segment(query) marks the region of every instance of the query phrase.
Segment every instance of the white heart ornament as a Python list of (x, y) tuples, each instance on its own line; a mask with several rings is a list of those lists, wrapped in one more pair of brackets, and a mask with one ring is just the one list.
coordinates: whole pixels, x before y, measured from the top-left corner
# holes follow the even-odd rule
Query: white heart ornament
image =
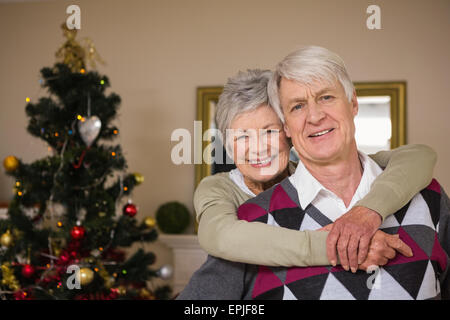
[(78, 123), (78, 127), (80, 135), (85, 144), (89, 147), (90, 147), (97, 137), (100, 131), (101, 127), (101, 123), (100, 119), (96, 116), (92, 116), (90, 117), (85, 119), (85, 121), (79, 121)]

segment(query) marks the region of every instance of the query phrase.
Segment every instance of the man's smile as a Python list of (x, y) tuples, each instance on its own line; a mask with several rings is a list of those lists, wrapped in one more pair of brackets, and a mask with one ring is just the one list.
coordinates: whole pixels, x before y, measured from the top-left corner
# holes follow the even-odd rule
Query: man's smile
[(327, 129), (319, 131), (315, 133), (309, 135), (308, 137), (313, 138), (319, 137), (329, 133), (333, 131), (335, 129), (333, 128), (329, 128), (331, 129)]

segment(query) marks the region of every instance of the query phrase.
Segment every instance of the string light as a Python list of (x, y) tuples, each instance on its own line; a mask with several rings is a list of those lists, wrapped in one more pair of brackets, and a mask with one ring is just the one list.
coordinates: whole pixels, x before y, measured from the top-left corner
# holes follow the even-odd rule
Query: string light
[(112, 132), (116, 135), (118, 134), (118, 130), (116, 129)]
[(104, 85), (105, 81), (102, 79), (100, 82), (101, 85)]
[(55, 137), (58, 137), (60, 135), (58, 134), (60, 133), (56, 132), (54, 133)]
[(128, 189), (129, 188), (125, 186), (124, 189), (124, 191), (127, 191)]
[(77, 119), (80, 120), (82, 119), (82, 116), (81, 115), (77, 115)]
[(18, 181), (16, 181), (16, 185), (15, 183), (16, 187), (18, 187), (20, 186), (20, 182)]
[(81, 68), (80, 71), (81, 74), (84, 74), (86, 72), (84, 68)]
[(28, 102), (30, 102), (32, 100), (28, 97), (26, 97), (25, 101)]
[(115, 154), (117, 153), (113, 152), (110, 154), (114, 157), (117, 155)]

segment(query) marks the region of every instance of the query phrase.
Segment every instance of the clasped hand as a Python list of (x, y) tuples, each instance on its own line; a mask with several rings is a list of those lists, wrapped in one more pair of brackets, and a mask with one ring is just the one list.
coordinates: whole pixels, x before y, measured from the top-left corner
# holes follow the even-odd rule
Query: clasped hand
[(333, 223), (318, 230), (330, 231), (327, 240), (327, 256), (333, 266), (337, 264), (337, 256), (339, 256), (340, 263), (345, 270), (354, 272), (358, 269), (365, 270), (372, 265), (381, 266), (387, 264), (389, 260), (395, 258), (397, 252), (407, 257), (411, 257), (413, 253), (410, 247), (399, 238), (398, 234), (390, 235), (378, 229), (381, 224), (381, 216), (376, 212), (370, 209), (358, 206), (353, 208)]

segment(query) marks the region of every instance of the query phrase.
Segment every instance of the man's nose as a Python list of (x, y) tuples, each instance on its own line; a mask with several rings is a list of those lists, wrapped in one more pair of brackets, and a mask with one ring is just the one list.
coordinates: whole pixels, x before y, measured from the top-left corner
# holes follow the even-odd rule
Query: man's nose
[(325, 113), (323, 110), (323, 106), (319, 105), (321, 104), (314, 103), (312, 103), (308, 105), (308, 113), (307, 118), (308, 122), (312, 124), (316, 124), (320, 123), (321, 120), (325, 118)]

